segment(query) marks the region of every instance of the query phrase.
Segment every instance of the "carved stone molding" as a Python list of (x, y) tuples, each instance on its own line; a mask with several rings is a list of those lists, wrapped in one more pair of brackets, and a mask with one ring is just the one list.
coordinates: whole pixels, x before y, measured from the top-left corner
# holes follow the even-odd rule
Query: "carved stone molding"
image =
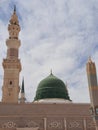
[(88, 120), (87, 123), (87, 128), (95, 128), (95, 124), (92, 120)]
[(69, 121), (68, 124), (68, 128), (72, 129), (75, 128), (83, 128), (82, 125), (83, 127), (81, 119), (80, 121), (76, 120), (72, 120), (74, 121)]
[(63, 128), (61, 121), (55, 121), (57, 120), (53, 121), (50, 121), (48, 124), (48, 128), (61, 129)]
[(33, 127), (34, 128), (39, 127), (39, 124), (32, 120), (28, 120), (30, 121), (27, 121), (26, 127), (30, 127), (28, 128)]
[(17, 125), (15, 125), (17, 124), (12, 121), (7, 121), (9, 122), (6, 122), (2, 124), (2, 128), (16, 128)]

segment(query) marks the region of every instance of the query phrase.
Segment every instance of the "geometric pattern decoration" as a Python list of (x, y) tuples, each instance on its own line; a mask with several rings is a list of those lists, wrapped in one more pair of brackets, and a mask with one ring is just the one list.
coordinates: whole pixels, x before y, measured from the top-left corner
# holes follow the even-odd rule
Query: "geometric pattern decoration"
[(16, 123), (13, 122), (13, 121), (10, 121), (6, 122), (2, 124), (2, 128), (16, 128)]
[(28, 128), (32, 127), (35, 128), (39, 128), (39, 124), (38, 124), (32, 120), (28, 120), (30, 121), (27, 121), (26, 127), (30, 127)]
[(55, 129), (62, 129), (63, 127), (61, 121), (55, 121), (57, 120), (53, 121), (50, 121), (48, 124), (48, 128)]
[(91, 129), (94, 128), (95, 128), (95, 123), (91, 120), (87, 120), (87, 128)]
[[(66, 130), (64, 129), (69, 130), (84, 130), (84, 127), (87, 130), (95, 130), (95, 122), (94, 124), (93, 120), (86, 118), (85, 121), (85, 124), (83, 119), (78, 119), (80, 118), (76, 119), (75, 117), (75, 120), (70, 117), (71, 118), (67, 118), (66, 117), (66, 122), (63, 121), (65, 120), (63, 117), (62, 119), (56, 118), (48, 118), (50, 117), (46, 118), (46, 130)], [(4, 119), (2, 120), (0, 120), (0, 128), (9, 128), (7, 129), (11, 128), (9, 129), (14, 128), (18, 128), (16, 127), (21, 128), (19, 127), (24, 128), (31, 128), (35, 130), (35, 129), (38, 130), (43, 130), (45, 126), (44, 118), (42, 118), (42, 120), (35, 118), (37, 119), (30, 119), (24, 120), (24, 119), (18, 122), (18, 120), (6, 120), (6, 118), (4, 123)], [(23, 125), (21, 126), (20, 124), (22, 123)]]
[(78, 121), (80, 120), (72, 120), (74, 121), (69, 121), (68, 123), (68, 127), (69, 129), (78, 128), (80, 129), (83, 128), (82, 120)]

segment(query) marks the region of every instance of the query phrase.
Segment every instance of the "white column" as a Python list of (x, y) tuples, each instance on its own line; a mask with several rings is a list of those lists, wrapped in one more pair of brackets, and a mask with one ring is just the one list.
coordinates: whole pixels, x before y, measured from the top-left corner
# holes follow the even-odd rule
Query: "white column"
[(98, 127), (95, 123), (96, 130), (98, 130)]
[(83, 122), (84, 126), (84, 130), (86, 130), (86, 119), (84, 117)]
[(44, 118), (44, 130), (46, 130), (47, 126), (47, 118)]
[(64, 117), (64, 130), (68, 130), (67, 129), (66, 119)]

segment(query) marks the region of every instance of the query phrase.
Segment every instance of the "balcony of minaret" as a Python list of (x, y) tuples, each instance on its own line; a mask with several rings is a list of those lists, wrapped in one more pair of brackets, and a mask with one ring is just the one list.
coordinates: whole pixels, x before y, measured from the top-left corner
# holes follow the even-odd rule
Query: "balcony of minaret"
[(21, 64), (20, 59), (12, 59), (14, 60), (10, 59), (3, 59), (3, 63), (2, 64), (4, 69), (9, 69), (7, 68), (12, 69), (19, 69), (19, 73), (20, 72), (22, 68), (21, 69)]
[(18, 39), (18, 37), (20, 30), (20, 26), (18, 25), (13, 25), (9, 24), (8, 27), (9, 35), (9, 39)]

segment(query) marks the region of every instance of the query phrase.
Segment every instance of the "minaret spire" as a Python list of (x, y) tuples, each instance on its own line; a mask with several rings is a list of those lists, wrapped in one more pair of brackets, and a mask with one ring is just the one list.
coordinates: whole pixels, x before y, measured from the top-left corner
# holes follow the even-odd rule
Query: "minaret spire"
[(90, 108), (92, 112), (92, 114), (94, 118), (93, 118), (96, 123), (97, 130), (98, 130), (98, 119), (97, 121), (98, 117), (98, 87), (97, 80), (96, 65), (95, 64), (91, 59), (90, 57), (86, 65), (87, 74), (88, 82), (89, 92), (90, 94), (91, 108)]
[(16, 5), (14, 5), (14, 12), (16, 12)]
[(92, 63), (92, 59), (91, 56), (89, 56), (88, 61), (90, 63)]
[(20, 97), (20, 103), (25, 103), (26, 97), (25, 99), (25, 95), (24, 82), (24, 78), (23, 76), (22, 85)]
[(21, 93), (24, 93), (24, 78), (23, 76), (22, 84)]
[(88, 84), (90, 92), (90, 97), (92, 105), (96, 105), (97, 103), (97, 101), (95, 97), (96, 94), (94, 93), (98, 92), (96, 90), (98, 89), (97, 80), (96, 67), (95, 63), (91, 60), (91, 56), (88, 60), (86, 67), (88, 80)]

